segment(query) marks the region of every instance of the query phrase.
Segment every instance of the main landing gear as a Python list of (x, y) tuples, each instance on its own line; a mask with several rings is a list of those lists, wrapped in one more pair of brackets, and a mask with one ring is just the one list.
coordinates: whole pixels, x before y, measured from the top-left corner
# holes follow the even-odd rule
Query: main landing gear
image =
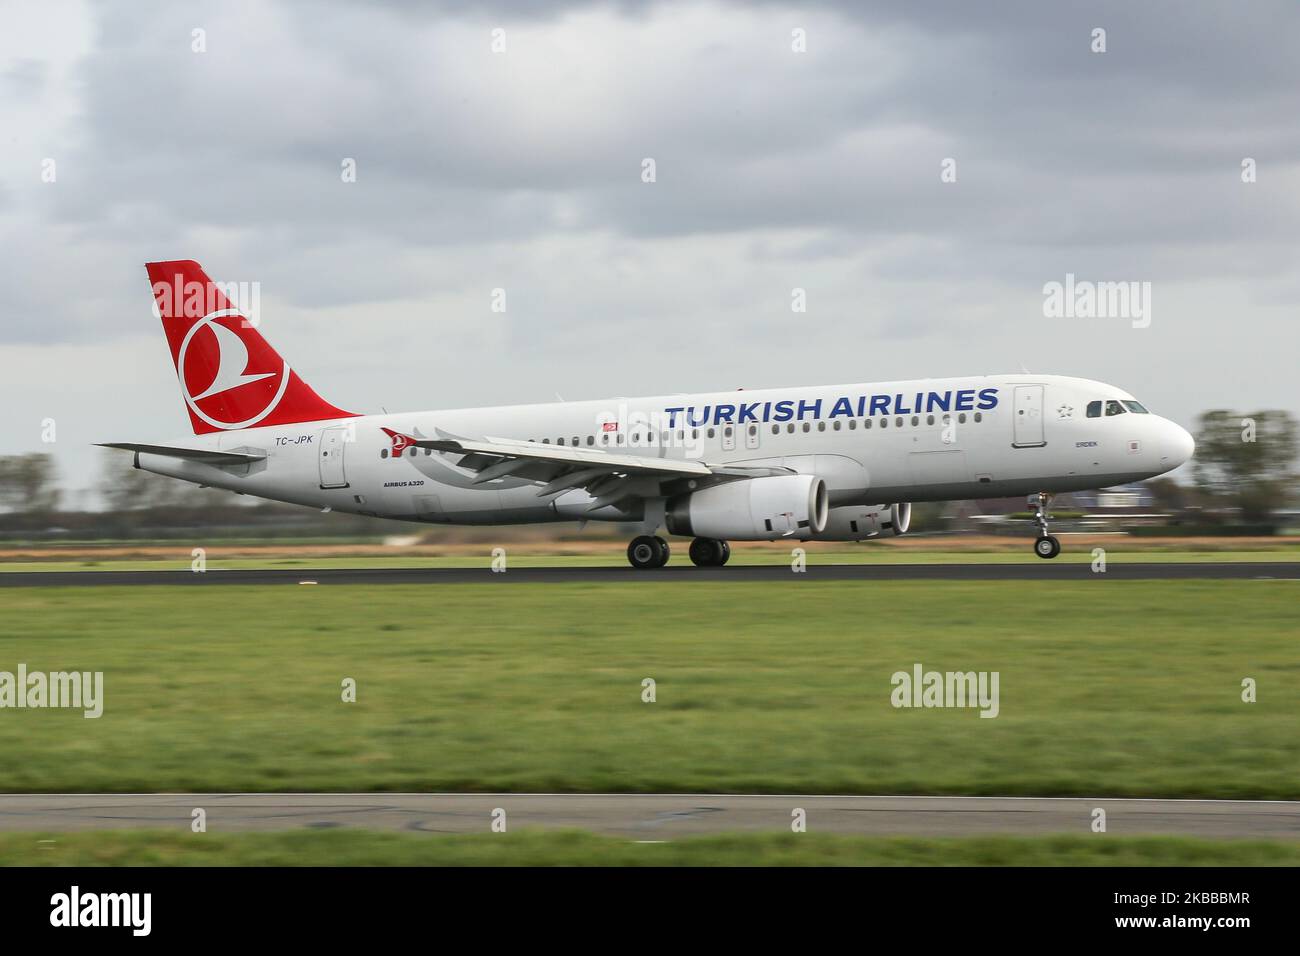
[(689, 549), (689, 557), (696, 566), (703, 567), (720, 567), (726, 564), (730, 556), (730, 544), (724, 540), (707, 538), (695, 538), (692, 542)]
[(628, 547), (627, 554), (629, 562), (634, 568), (641, 569), (661, 568), (668, 562), (670, 555), (670, 548), (668, 542), (662, 537), (646, 535), (635, 537)]
[[(640, 569), (661, 568), (667, 564), (670, 556), (670, 548), (668, 543), (663, 537), (643, 535), (632, 540), (627, 549), (628, 562), (635, 568)], [(693, 540), (689, 549), (689, 555), (693, 564), (700, 567), (721, 567), (727, 563), (731, 553), (729, 543), (724, 540), (700, 537)]]
[(1051, 495), (1045, 492), (1040, 492), (1037, 497), (1037, 509), (1035, 515), (1035, 519), (1039, 526), (1040, 533), (1034, 544), (1034, 550), (1037, 556), (1044, 559), (1054, 559), (1061, 551), (1059, 540), (1048, 533), (1047, 514), (1047, 509), (1051, 501)]

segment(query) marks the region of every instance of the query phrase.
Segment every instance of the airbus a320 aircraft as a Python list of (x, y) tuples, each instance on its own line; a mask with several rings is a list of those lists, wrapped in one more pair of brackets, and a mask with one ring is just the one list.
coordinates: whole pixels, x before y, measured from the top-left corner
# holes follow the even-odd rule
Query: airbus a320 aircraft
[(640, 524), (642, 532), (627, 547), (634, 568), (663, 567), (671, 550), (659, 531), (692, 538), (688, 555), (697, 566), (722, 566), (730, 555), (729, 540), (855, 541), (908, 531), (912, 502), (1037, 495), (1037, 555), (1053, 559), (1061, 547), (1046, 525), (1051, 493), (1106, 487), (1167, 473), (1190, 459), (1195, 444), (1183, 427), (1151, 413), (1122, 389), (1091, 380), (1047, 375), (999, 375), (372, 415), (344, 411), (319, 397), (193, 261), (169, 261), (146, 266), (195, 436), (160, 444), (106, 443), (135, 453), (135, 467), (203, 485), (306, 506), (419, 522), (478, 525), (597, 520)]

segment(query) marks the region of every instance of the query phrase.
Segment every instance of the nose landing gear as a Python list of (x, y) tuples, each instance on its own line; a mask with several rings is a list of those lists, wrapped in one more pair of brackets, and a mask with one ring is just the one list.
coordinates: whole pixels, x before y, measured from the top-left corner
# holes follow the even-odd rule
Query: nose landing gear
[(670, 556), (670, 547), (666, 540), (657, 536), (643, 535), (636, 538), (628, 545), (627, 554), (629, 562), (634, 568), (641, 569), (661, 568), (667, 564)]
[(1034, 544), (1034, 551), (1037, 556), (1044, 559), (1053, 559), (1060, 553), (1060, 544), (1057, 538), (1048, 533), (1047, 512), (1052, 496), (1045, 492), (1040, 492), (1037, 496), (1035, 519), (1039, 526), (1040, 532)]

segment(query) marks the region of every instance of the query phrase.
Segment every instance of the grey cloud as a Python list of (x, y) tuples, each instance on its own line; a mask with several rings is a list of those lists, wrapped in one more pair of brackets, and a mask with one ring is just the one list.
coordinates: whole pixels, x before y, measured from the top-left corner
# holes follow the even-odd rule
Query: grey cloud
[[(1181, 370), (1159, 398), (1187, 417), (1202, 404), (1277, 404), (1295, 341), (1287, 311), (1299, 286), (1300, 9), (1278, 1), (1238, 8), (1206, 3), (885, 3), (738, 4), (630, 3), (385, 3), (87, 4), (91, 41), (66, 77), (31, 55), (0, 62), (0, 97), (16, 147), (0, 158), (1, 348), (34, 345), (53, 355), (155, 333), (141, 263), (156, 258), (199, 257), (220, 280), (259, 280), (275, 340), (331, 396), (352, 405), (439, 406), (549, 398), (558, 381), (568, 397), (748, 384), (897, 377), (1032, 366), (1133, 382), (1160, 368)], [(1149, 333), (1044, 322), (1040, 287), (1070, 270), (1083, 277), (1153, 280), (1159, 314)], [(49, 398), (0, 388), (0, 400), (31, 418)], [(30, 164), (57, 147), (59, 184), (39, 185)], [(494, 319), (485, 306), (494, 286), (509, 289), (510, 313)], [(28, 107), (50, 97), (74, 103), (57, 122)], [(174, 410), (130, 424), (145, 433), (181, 422)], [(808, 288), (810, 314), (789, 312), (791, 287)], [(490, 54), (489, 29), (507, 29), (509, 54)], [(1088, 52), (1092, 27), (1108, 29), (1108, 53)], [(809, 53), (790, 53), (790, 29), (807, 28)], [(1258, 159), (1259, 183), (1240, 183), (1242, 157)], [(957, 160), (958, 183), (939, 183), (939, 162)], [(358, 160), (358, 183), (339, 181), (342, 158)], [(193, 27), (207, 29), (207, 53), (189, 51)], [(640, 161), (655, 158), (658, 182), (640, 182)], [(44, 15), (36, 4), (13, 20), (18, 28)], [(77, 375), (101, 375), (79, 350)], [(1218, 396), (1187, 383), (1226, 380)]]

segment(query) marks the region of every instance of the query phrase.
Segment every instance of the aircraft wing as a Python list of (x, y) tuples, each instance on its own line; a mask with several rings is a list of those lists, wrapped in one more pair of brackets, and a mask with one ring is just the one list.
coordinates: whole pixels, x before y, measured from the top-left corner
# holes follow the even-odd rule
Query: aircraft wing
[(416, 439), (413, 443), (419, 447), (445, 452), (460, 452), (567, 465), (598, 467), (611, 472), (616, 471), (641, 474), (658, 474), (707, 476), (712, 474), (711, 469), (701, 462), (647, 457), (606, 452), (601, 450), (523, 442), (442, 440), (426, 440)]
[(136, 443), (98, 443), (100, 447), (114, 448), (138, 453), (151, 454), (193, 461), (200, 463), (214, 465), (245, 465), (265, 460), (265, 453), (255, 454), (232, 451), (221, 451)]
[(713, 483), (742, 477), (727, 470), (723, 473), (703, 462), (632, 455), (593, 448), (572, 447), (502, 439), (469, 440), (461, 439), (421, 439), (383, 429), (403, 448), (415, 446), (461, 457), (457, 465), (477, 473), (472, 482), (478, 484), (504, 478), (515, 478), (537, 483), (537, 497), (546, 497), (582, 488), (593, 498), (587, 510), (592, 511), (633, 498), (658, 497), (681, 490), (689, 479)]

